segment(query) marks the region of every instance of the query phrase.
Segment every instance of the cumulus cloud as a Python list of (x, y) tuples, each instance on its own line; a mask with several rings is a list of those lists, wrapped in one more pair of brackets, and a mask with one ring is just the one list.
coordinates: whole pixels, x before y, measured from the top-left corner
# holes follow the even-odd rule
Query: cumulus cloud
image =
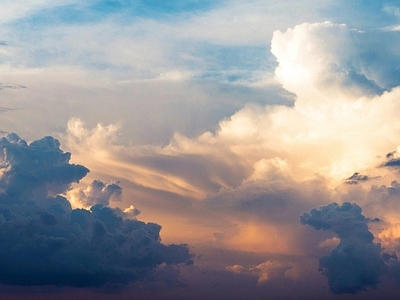
[(258, 277), (257, 283), (260, 284), (264, 283), (269, 280), (274, 279), (280, 279), (286, 277), (293, 277), (293, 275), (286, 272), (290, 270), (294, 267), (290, 264), (277, 261), (273, 260), (269, 260), (256, 266), (248, 267), (247, 268), (240, 265), (227, 266), (226, 268), (227, 270), (236, 274), (245, 274)]
[(369, 287), (376, 287), (380, 280), (380, 276), (385, 272), (386, 266), (381, 254), (381, 245), (373, 242), (374, 237), (368, 228), (368, 220), (362, 213), (361, 207), (356, 204), (346, 202), (341, 205), (334, 203), (313, 210), (309, 213), (304, 213), (300, 218), (302, 225), (309, 225), (313, 227), (317, 230), (329, 230), (337, 234), (340, 241), (336, 248), (332, 250), (329, 256), (325, 256), (320, 259), (320, 271), (328, 277), (329, 286), (331, 291), (336, 294), (345, 293), (355, 293), (366, 289)]
[(58, 141), (49, 136), (33, 142), (28, 145), (26, 141), (20, 139), (18, 135), (14, 134), (9, 134), (1, 140), (0, 148), (1, 170), (2, 176), (0, 180), (0, 187), (5, 195), (4, 199), (10, 201), (19, 201), (24, 202), (28, 200), (34, 200), (46, 197), (50, 194), (58, 194), (66, 191), (73, 182), (77, 182), (85, 176), (89, 171), (86, 167), (79, 165), (69, 164), (71, 154), (67, 152), (65, 154), (59, 147), (60, 145)]
[(90, 207), (95, 205), (100, 204), (104, 206), (108, 206), (111, 201), (121, 201), (122, 193), (122, 189), (117, 182), (108, 183), (104, 183), (99, 180), (94, 180), (86, 189), (82, 188), (78, 188), (71, 190), (68, 194), (69, 197), (73, 199), (74, 202), (77, 202), (86, 207)]
[(160, 234), (161, 226), (154, 223), (145, 223), (129, 217), (137, 215), (138, 211), (132, 208), (124, 212), (120, 209), (108, 207), (110, 198), (121, 195), (121, 187), (114, 183), (106, 184), (96, 180), (85, 190), (78, 190), (79, 198), (87, 205), (94, 205), (89, 209), (72, 209), (70, 202), (64, 196), (74, 182), (79, 182), (89, 171), (85, 166), (68, 163), (72, 154), (61, 151), (59, 142), (50, 136), (28, 143), (14, 134), (10, 134), (0, 140), (0, 279), (1, 283), (13, 285), (66, 285), (79, 287), (88, 286), (99, 286), (107, 284), (125, 284), (147, 278), (162, 264), (172, 266), (191, 263), (191, 255), (186, 245), (165, 245), (161, 243)]
[(227, 270), (232, 272), (235, 273), (240, 274), (244, 269), (244, 267), (240, 265), (235, 265), (231, 266), (227, 266), (226, 268)]
[(130, 218), (134, 218), (138, 215), (140, 214), (140, 210), (135, 207), (132, 205), (131, 204), (128, 208), (124, 209), (124, 214), (128, 216)]
[(249, 270), (253, 272), (259, 277), (258, 282), (260, 284), (273, 278), (282, 278), (286, 276), (286, 272), (294, 267), (289, 264), (282, 263), (275, 261), (269, 261), (262, 263), (253, 268)]

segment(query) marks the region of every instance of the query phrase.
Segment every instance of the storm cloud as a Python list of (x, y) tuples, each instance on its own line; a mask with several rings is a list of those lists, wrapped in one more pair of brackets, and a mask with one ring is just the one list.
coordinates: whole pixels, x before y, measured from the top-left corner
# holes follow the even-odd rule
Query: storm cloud
[(329, 230), (337, 234), (340, 241), (336, 248), (332, 250), (329, 256), (325, 256), (320, 259), (320, 271), (328, 277), (329, 286), (331, 291), (336, 294), (347, 293), (355, 293), (377, 285), (381, 274), (385, 272), (386, 268), (385, 262), (381, 255), (381, 245), (373, 242), (374, 237), (368, 228), (368, 219), (361, 213), (362, 209), (357, 204), (345, 202), (341, 205), (334, 203), (313, 210), (309, 213), (305, 213), (301, 216), (300, 220), (303, 225), (309, 225), (313, 227), (317, 230)]
[(74, 182), (79, 182), (89, 171), (86, 167), (69, 163), (72, 154), (60, 150), (60, 143), (52, 137), (45, 137), (29, 144), (14, 133), (0, 139), (0, 283), (14, 285), (66, 285), (78, 287), (91, 286), (99, 286), (107, 284), (126, 284), (130, 282), (142, 280), (152, 275), (159, 265), (191, 264), (191, 255), (186, 245), (165, 245), (161, 243), (160, 234), (161, 226), (154, 223), (146, 223), (130, 217), (130, 212), (124, 213), (121, 209), (108, 207), (109, 200), (113, 195), (121, 196), (121, 188), (116, 184), (105, 184), (96, 180), (83, 193), (86, 204), (94, 205), (89, 209), (72, 209), (70, 202), (66, 199), (65, 194)]

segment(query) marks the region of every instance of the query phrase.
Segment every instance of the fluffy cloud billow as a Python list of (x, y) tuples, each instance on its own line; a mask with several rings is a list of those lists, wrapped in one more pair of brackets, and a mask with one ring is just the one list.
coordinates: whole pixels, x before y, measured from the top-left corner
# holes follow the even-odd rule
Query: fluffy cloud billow
[(76, 201), (81, 205), (90, 207), (96, 204), (101, 204), (105, 206), (109, 205), (111, 201), (121, 201), (122, 189), (118, 184), (118, 182), (108, 183), (104, 183), (99, 180), (94, 180), (86, 189), (80, 188), (75, 189), (69, 192), (68, 195), (70, 198)]
[(93, 182), (89, 188), (81, 192), (86, 205), (93, 205), (89, 210), (78, 208), (73, 210), (70, 203), (64, 196), (74, 182), (79, 182), (89, 171), (86, 167), (69, 163), (71, 154), (61, 150), (59, 142), (51, 137), (46, 137), (29, 144), (15, 134), (10, 134), (0, 140), (0, 174), (0, 282), (4, 284), (17, 285), (66, 285), (78, 287), (91, 286), (99, 286), (107, 284), (126, 284), (133, 281), (139, 281), (151, 276), (159, 265), (168, 265), (191, 264), (191, 255), (186, 245), (165, 245), (161, 243), (160, 234), (161, 226), (154, 223), (145, 223), (137, 220), (130, 211), (124, 212), (120, 209), (107, 206), (112, 195), (121, 196), (121, 189), (116, 183), (107, 185), (99, 181)]

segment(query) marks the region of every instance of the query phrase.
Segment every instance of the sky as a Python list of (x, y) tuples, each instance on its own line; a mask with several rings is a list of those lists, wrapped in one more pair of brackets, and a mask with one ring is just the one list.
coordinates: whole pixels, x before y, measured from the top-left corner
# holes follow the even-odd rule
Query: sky
[(0, 215), (0, 299), (391, 299), (398, 299), (400, 295), (400, 124), (400, 1), (290, 0), (89, 0), (1, 0), (0, 5)]

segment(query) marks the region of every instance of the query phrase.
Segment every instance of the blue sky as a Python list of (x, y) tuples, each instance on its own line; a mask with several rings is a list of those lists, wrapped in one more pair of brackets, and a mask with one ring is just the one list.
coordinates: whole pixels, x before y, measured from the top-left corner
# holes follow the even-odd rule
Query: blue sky
[(35, 26), (44, 26), (53, 24), (75, 24), (94, 23), (110, 18), (117, 17), (119, 22), (123, 23), (127, 22), (131, 22), (136, 19), (145, 18), (160, 20), (164, 19), (169, 20), (187, 14), (189, 15), (203, 12), (224, 4), (217, 1), (164, 1), (162, 2), (149, 0), (151, 1), (84, 1), (63, 5), (50, 7), (46, 9), (37, 11), (27, 18), (25, 21)]
[[(76, 65), (103, 70), (115, 70), (119, 74), (137, 72), (136, 76), (153, 77), (163, 71), (174, 69), (178, 71), (194, 72), (195, 77), (203, 78), (211, 74), (213, 80), (220, 75), (222, 81), (260, 81), (259, 73), (272, 72), (276, 65), (275, 58), (269, 53), (270, 41), (273, 31), (278, 29), (282, 30), (300, 23), (329, 20), (335, 22), (342, 22), (360, 29), (376, 27), (377, 22), (386, 27), (396, 22), (398, 17), (391, 8), (391, 3), (374, 2), (367, 5), (359, 5), (353, 2), (348, 4), (326, 1), (307, 9), (307, 14), (302, 15), (302, 10), (306, 11), (306, 4), (278, 3), (274, 1), (262, 3), (255, 1), (244, 4), (238, 1), (105, 1), (88, 2), (62, 1), (50, 3), (37, 4), (18, 14), (19, 6), (15, 4), (15, 18), (13, 9), (9, 16), (10, 20), (3, 22), (4, 39), (8, 46), (14, 46), (25, 54), (18, 59), (3, 57), (2, 61), (12, 64), (26, 64), (33, 68), (56, 64)], [(131, 42), (138, 40), (157, 50), (151, 49), (151, 54), (157, 56), (145, 58), (154, 60), (145, 66), (133, 61), (122, 59), (118, 61), (105, 56), (102, 52), (122, 47), (124, 42)], [(74, 43), (73, 32), (68, 32), (68, 28), (85, 32), (85, 36), (91, 40), (91, 45), (86, 45), (78, 38)], [(359, 18), (353, 18), (355, 13)], [(29, 43), (26, 48), (23, 43)]]
[[(400, 224), (398, 220), (400, 129), (398, 118), (400, 111), (400, 6), (398, 1), (291, 0), (173, 1), (145, 0), (141, 1), (5, 0), (0, 3), (0, 129), (2, 136), (15, 132), (1, 140), (0, 187), (0, 226), (7, 235), (19, 237), (3, 243), (4, 249), (23, 247), (27, 251), (15, 252), (27, 261), (27, 265), (6, 265), (10, 272), (0, 273), (0, 295), (22, 299), (31, 292), (42, 299), (59, 298), (131, 299), (132, 293), (145, 299), (187, 299), (196, 294), (202, 299), (261, 299), (278, 297), (288, 299), (301, 295), (306, 299), (397, 299), (400, 293), (398, 281)], [(82, 256), (93, 258), (93, 272), (105, 271), (100, 281), (79, 281)], [(31, 237), (16, 224), (37, 224)], [(76, 262), (61, 272), (63, 258)], [(129, 263), (139, 256), (145, 269)], [(23, 261), (8, 255), (8, 261)], [(37, 278), (32, 277), (35, 272), (44, 272)], [(349, 264), (354, 272), (348, 276)]]

